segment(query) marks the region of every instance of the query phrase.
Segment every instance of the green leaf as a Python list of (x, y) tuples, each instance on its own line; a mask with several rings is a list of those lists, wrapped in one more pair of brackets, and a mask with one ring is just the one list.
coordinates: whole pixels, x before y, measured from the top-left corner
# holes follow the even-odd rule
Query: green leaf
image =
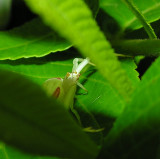
[[(108, 82), (104, 82), (105, 80), (96, 70), (96, 73), (94, 67), (90, 67), (88, 71), (88, 69), (83, 73), (81, 74), (80, 81), (88, 91), (88, 94), (84, 95), (84, 91), (78, 87), (77, 95), (75, 97), (74, 107), (78, 112), (80, 116), (81, 121), (84, 128), (91, 127), (95, 130), (105, 127), (106, 126), (96, 121), (94, 115), (107, 116), (111, 118), (115, 118), (121, 114), (125, 106), (125, 102), (117, 93)], [(26, 76), (27, 78), (31, 79), (37, 83), (42, 86), (43, 82), (49, 78), (58, 77), (64, 78), (67, 72), (71, 72), (72, 68), (72, 63), (73, 59), (59, 58), (59, 54), (54, 54), (53, 56), (49, 55), (48, 57), (44, 57), (39, 59), (22, 59), (14, 61), (1, 61), (0, 68), (4, 68), (14, 72), (16, 72)], [(135, 70), (136, 66), (132, 59), (122, 59), (121, 61), (123, 67), (134, 84), (136, 86), (139, 80), (138, 78), (138, 74)], [(96, 144), (101, 145), (102, 143), (102, 132), (97, 133), (89, 133), (90, 137), (93, 139)], [(66, 57), (67, 53), (63, 53), (65, 54), (61, 54), (62, 57)], [(48, 58), (51, 62), (46, 62)], [(101, 94), (101, 98), (96, 98)], [(70, 52), (67, 54), (70, 55)]]
[(36, 157), (36, 155), (28, 154), (18, 150), (19, 149), (16, 149), (12, 147), (1, 142), (0, 145), (0, 155), (1, 159), (61, 159), (63, 158), (53, 157), (49, 157), (41, 156), (37, 155)]
[(17, 28), (15, 28), (9, 31), (6, 31), (0, 32), (0, 60), (9, 59), (13, 60), (18, 59), (24, 57), (26, 58), (31, 57), (41, 57), (46, 55), (52, 52), (62, 51), (67, 49), (72, 46), (65, 40), (59, 37), (56, 33), (51, 30), (40, 21), (40, 19), (35, 19)]
[[(26, 0), (26, 2), (32, 10), (40, 16), (44, 20), (46, 24), (57, 30), (61, 35), (73, 43), (80, 51), (84, 56), (89, 57), (99, 70), (101, 73), (113, 86), (127, 102), (130, 97), (131, 92), (132, 94), (132, 85), (126, 75), (125, 71), (121, 68), (120, 64), (115, 55), (113, 50), (110, 45), (108, 41), (107, 41), (94, 20), (91, 12), (82, 0), (45, 0), (47, 1), (39, 0)], [(65, 30), (64, 28), (65, 25)]]
[[(85, 72), (81, 74), (80, 81), (88, 91), (88, 94), (84, 95), (84, 91), (78, 87), (78, 91), (76, 96), (75, 107), (79, 109), (81, 109), (84, 107), (88, 109), (88, 111), (93, 113), (94, 114), (100, 113), (106, 116), (114, 117), (114, 118), (120, 115), (124, 109), (125, 103), (124, 99), (118, 94), (117, 93), (110, 83), (105, 81), (104, 77), (96, 71), (94, 67), (91, 67)], [(4, 68), (21, 74), (24, 75), (30, 79), (41, 85), (42, 85), (44, 81), (50, 78), (57, 77), (64, 78), (67, 72), (71, 72), (72, 70), (72, 60), (74, 59), (64, 60), (62, 62), (62, 58), (58, 60), (56, 56), (56, 54), (54, 54), (53, 58), (49, 57), (51, 60), (54, 59), (52, 62), (46, 62), (43, 57), (43, 59), (41, 59), (34, 61), (30, 64), (26, 62), (28, 60), (8, 61), (2, 61), (0, 64), (0, 68)], [(123, 58), (125, 59), (121, 59), (122, 67), (126, 70), (127, 74), (134, 85), (135, 86), (137, 85), (139, 81), (138, 74), (135, 70), (136, 69), (136, 65), (134, 63), (132, 59), (128, 59)], [(62, 56), (64, 55), (63, 53)], [(92, 125), (87, 125), (90, 126)]]
[[(139, 21), (134, 15), (125, 5), (122, 1), (118, 0), (100, 0), (100, 6), (102, 9), (116, 20), (120, 26), (122, 31), (127, 30), (125, 29), (130, 29), (134, 30), (142, 27), (142, 25)], [(134, 3), (137, 7), (142, 13), (147, 20), (148, 23), (154, 22), (160, 18), (160, 2), (159, 0), (153, 1), (155, 0), (148, 0), (144, 2), (144, 1), (137, 0), (133, 0)]]
[(56, 156), (70, 158), (95, 158), (98, 150), (96, 146), (75, 122), (71, 117), (68, 111), (62, 106), (55, 102), (55, 100), (48, 98), (39, 86), (19, 75), (8, 71), (0, 70), (0, 77), (1, 81), (0, 88), (1, 91), (0, 96), (0, 139), (6, 142), (27, 152), (30, 152), (34, 154), (38, 154), (52, 156)]
[[(15, 61), (1, 61), (0, 68), (8, 69), (8, 70), (19, 73), (23, 75), (32, 80), (41, 86), (43, 85), (44, 81), (50, 78), (57, 77), (64, 78), (67, 72), (71, 72), (72, 70), (72, 64), (73, 59), (67, 60), (62, 61), (63, 58), (62, 58), (58, 60), (59, 54), (54, 54), (52, 58), (50, 57), (52, 56), (47, 57), (48, 60), (48, 58), (53, 62), (47, 62), (46, 57), (44, 57), (40, 59), (30, 59), (22, 60), (22, 59)], [(96, 130), (100, 128), (99, 125), (92, 114), (85, 108), (84, 107), (83, 111), (79, 112), (81, 118), (81, 122), (84, 128), (91, 127)], [(96, 144), (101, 145), (102, 143), (102, 132), (98, 132), (100, 133), (89, 133), (90, 137), (94, 140)], [(66, 53), (65, 53), (60, 55), (63, 57), (67, 55)], [(68, 53), (69, 57), (71, 55), (70, 52)], [(56, 61), (52, 61), (53, 58)], [(31, 63), (28, 61), (32, 61)], [(76, 103), (75, 101), (75, 105), (76, 107)], [(87, 119), (87, 123), (86, 121), (85, 119)]]
[(145, 40), (129, 40), (115, 41), (112, 43), (114, 48), (118, 54), (119, 53), (133, 56), (139, 55), (152, 56), (159, 56), (160, 54), (160, 41), (159, 39), (155, 39), (149, 40), (151, 39), (147, 39)]
[(67, 72), (71, 72), (73, 64), (73, 59), (66, 60), (64, 59), (63, 58), (66, 54), (64, 53), (62, 58), (58, 59), (59, 55), (58, 57), (59, 54), (54, 54), (53, 57), (49, 56), (50, 60), (44, 58), (46, 58), (47, 57), (39, 58), (25, 59), (21, 59), (13, 61), (5, 60), (7, 61), (0, 61), (0, 68), (6, 69), (11, 71), (14, 72), (19, 73), (22, 75), (23, 75), (29, 79), (33, 80), (35, 82), (41, 86), (42, 86), (43, 82), (48, 79), (51, 78), (57, 77), (62, 78), (64, 78)]
[(158, 58), (154, 64), (148, 70), (143, 77), (142, 81), (139, 86), (134, 93), (133, 98), (130, 104), (126, 108), (119, 118), (115, 122), (114, 126), (105, 140), (105, 144), (103, 153), (106, 149), (109, 155), (110, 154), (117, 158), (137, 158), (135, 159), (146, 158), (158, 158), (159, 150), (159, 135), (160, 127), (159, 129), (160, 120), (159, 116), (160, 112), (160, 106), (159, 108), (160, 102), (160, 58)]
[[(125, 106), (125, 102), (123, 98), (119, 95), (117, 93), (109, 82), (105, 82), (105, 80), (101, 74), (100, 74), (94, 70), (90, 70), (83, 74), (82, 75), (80, 80), (82, 84), (83, 82), (86, 89), (87, 87), (88, 93), (88, 95), (77, 95), (76, 99), (77, 99), (76, 107), (81, 107), (85, 106), (88, 110), (94, 114), (95, 114), (112, 117), (113, 118), (117, 117), (122, 113)], [(125, 71), (126, 69), (127, 74), (134, 84), (135, 87), (137, 85), (139, 81), (138, 74), (135, 70), (136, 69), (136, 65), (134, 63), (132, 59), (124, 59), (121, 61), (121, 63), (123, 67)], [(80, 89), (78, 92), (78, 94), (82, 94), (83, 92), (84, 91)]]

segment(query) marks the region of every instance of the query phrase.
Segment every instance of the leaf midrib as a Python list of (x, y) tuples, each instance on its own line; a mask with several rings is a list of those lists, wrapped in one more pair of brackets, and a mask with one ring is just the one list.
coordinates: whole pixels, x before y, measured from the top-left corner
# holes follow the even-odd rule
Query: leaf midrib
[[(150, 12), (155, 9), (159, 8), (160, 4), (160, 2), (155, 3), (157, 4), (153, 4), (153, 6), (146, 9), (141, 12), (144, 14), (148, 14), (146, 13)], [(134, 23), (137, 19), (136, 17), (133, 17), (131, 20), (126, 23), (125, 24), (122, 29), (122, 30), (126, 30), (126, 28), (127, 28)], [(117, 4), (114, 4), (105, 2), (105, 4), (103, 1), (103, 6), (112, 6), (117, 7)]]
[(25, 42), (20, 44), (8, 47), (0, 48), (0, 51), (10, 49), (19, 47), (26, 46), (30, 44), (44, 39), (50, 36), (51, 34), (52, 36), (52, 32), (49, 33), (45, 35), (40, 37), (41, 38), (36, 38), (36, 39)]
[(5, 147), (5, 146), (1, 141), (0, 144), (0, 148), (3, 152), (5, 156), (6, 159), (10, 159), (10, 158), (7, 153)]
[[(146, 9), (147, 10), (142, 11), (142, 12), (144, 15), (145, 17), (145, 13), (146, 15), (149, 11), (150, 12), (155, 9), (159, 8), (160, 4), (160, 3), (155, 3), (157, 4), (151, 7)], [(127, 29), (125, 28), (127, 28), (134, 23), (137, 19), (135, 16), (133, 19), (129, 21), (124, 25), (122, 29), (125, 30)]]

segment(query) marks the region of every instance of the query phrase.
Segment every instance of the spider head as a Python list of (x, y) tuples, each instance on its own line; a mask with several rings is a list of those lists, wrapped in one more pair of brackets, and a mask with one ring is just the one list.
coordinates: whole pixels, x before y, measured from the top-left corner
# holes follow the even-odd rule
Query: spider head
[(67, 79), (72, 79), (74, 81), (78, 81), (79, 77), (80, 77), (80, 73), (74, 72), (70, 73), (68, 71), (65, 77)]

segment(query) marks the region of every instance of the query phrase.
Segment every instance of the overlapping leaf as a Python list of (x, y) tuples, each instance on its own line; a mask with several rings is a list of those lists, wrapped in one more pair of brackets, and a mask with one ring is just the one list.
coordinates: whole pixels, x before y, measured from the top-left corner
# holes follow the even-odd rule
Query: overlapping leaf
[[(117, 21), (123, 31), (127, 29), (137, 29), (143, 26), (141, 24), (138, 20), (134, 15), (125, 5), (122, 0), (100, 0), (100, 7)], [(148, 0), (144, 2), (144, 1), (137, 0), (133, 0), (134, 3), (139, 9), (145, 17), (149, 23), (158, 20), (160, 17), (160, 1), (158, 0)]]
[(159, 157), (159, 135), (160, 127), (159, 129), (160, 120), (159, 116), (160, 112), (160, 73), (159, 75), (160, 69), (160, 57), (151, 67), (146, 73), (143, 77), (142, 81), (139, 86), (135, 92), (132, 101), (115, 123), (113, 128), (107, 137), (105, 141), (105, 150), (107, 149), (109, 152), (106, 154), (110, 154), (116, 158), (154, 158)]
[[(40, 19), (35, 19), (17, 28), (13, 29), (9, 31), (0, 32), (0, 60), (7, 59), (15, 60), (24, 57), (26, 58), (31, 57), (41, 57), (46, 55), (52, 52), (62, 51), (68, 49), (71, 45), (67, 41), (60, 37), (53, 31), (51, 30), (40, 21)], [(91, 0), (85, 0), (88, 5), (93, 11), (93, 15), (95, 16), (99, 8), (99, 0), (89, 1)]]
[(73, 43), (80, 51), (83, 55), (91, 58), (91, 59), (96, 65), (99, 70), (102, 74), (113, 86), (126, 101), (130, 98), (130, 94), (132, 93), (132, 85), (127, 77), (125, 71), (121, 67), (114, 52), (109, 43), (105, 38), (94, 20), (93, 20), (91, 12), (82, 0), (62, 0), (64, 1), (56, 0), (45, 0), (47, 1), (40, 0), (34, 1), (36, 0), (26, 0), (26, 2), (35, 13), (39, 14), (46, 24), (57, 30), (59, 33)]
[(1, 91), (0, 96), (0, 139), (25, 151), (30, 152), (37, 154), (53, 156), (57, 156), (69, 158), (95, 158), (98, 150), (96, 146), (89, 138), (76, 124), (71, 117), (68, 111), (62, 106), (57, 103), (53, 100), (48, 98), (39, 86), (35, 84), (21, 76), (14, 73), (8, 71), (0, 70), (0, 77), (1, 81), (0, 88)]
[(41, 57), (46, 55), (52, 52), (62, 51), (68, 49), (71, 45), (67, 41), (60, 37), (46, 26), (42, 23), (40, 19), (35, 19), (17, 28), (15, 28), (9, 31), (1, 31), (0, 34), (0, 60), (9, 59), (13, 60), (18, 59), (24, 57), (26, 58), (31, 57)]
[(4, 29), (7, 25), (9, 21), (11, 12), (11, 0), (1, 0), (0, 11), (0, 29)]

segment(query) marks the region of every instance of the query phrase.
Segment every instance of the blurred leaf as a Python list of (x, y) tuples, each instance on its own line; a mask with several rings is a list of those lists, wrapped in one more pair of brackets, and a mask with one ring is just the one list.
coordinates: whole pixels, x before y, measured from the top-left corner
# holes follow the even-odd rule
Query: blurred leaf
[(133, 98), (130, 104), (126, 108), (119, 118), (116, 121), (113, 128), (108, 135), (105, 140), (105, 145), (103, 150), (102, 156), (104, 156), (105, 151), (117, 158), (121, 159), (122, 158), (138, 159), (147, 158), (158, 158), (159, 154), (159, 144), (160, 144), (159, 140), (160, 136), (159, 133), (160, 129), (159, 124), (160, 126), (160, 120), (159, 116), (160, 112), (160, 73), (159, 75), (160, 69), (160, 58), (158, 58), (144, 75), (142, 81), (139, 86), (134, 93)]
[[(60, 55), (58, 53), (48, 57), (52, 62), (47, 62), (46, 58), (44, 57), (40, 59), (34, 59), (36, 58), (28, 59), (21, 59), (14, 61), (1, 61), (0, 68), (2, 68), (10, 70), (10, 71), (19, 73), (26, 76), (27, 78), (31, 79), (41, 86), (42, 86), (43, 82), (48, 79), (50, 78), (57, 77), (64, 78), (67, 72), (71, 72), (72, 68), (72, 60), (74, 59), (70, 59), (62, 61), (63, 57), (67, 55), (68, 54), (64, 53)], [(100, 128), (93, 115), (85, 108), (85, 109), (81, 115), (81, 122), (83, 122), (83, 126), (84, 128), (87, 127), (92, 127), (92, 129), (98, 129)], [(97, 133), (89, 133), (90, 137), (94, 140), (96, 144), (101, 145), (102, 143), (102, 136), (101, 132)], [(84, 122), (87, 117), (88, 123)], [(71, 55), (69, 51), (68, 55)], [(60, 57), (61, 57), (61, 59), (57, 59)]]
[[(119, 62), (113, 50), (110, 45), (110, 44), (100, 30), (98, 26), (94, 20), (91, 12), (82, 0), (65, 0), (61, 1), (57, 0), (45, 0), (47, 1), (39, 0), (26, 0), (26, 2), (33, 12), (37, 13), (44, 20), (46, 24), (55, 29), (64, 37), (73, 43), (75, 47), (77, 47), (84, 56), (89, 57), (99, 70), (102, 75), (107, 79), (122, 97), (127, 101), (129, 100), (131, 94), (133, 89), (132, 84), (129, 80), (125, 72), (121, 67)], [(65, 30), (64, 28), (65, 25)]]
[(48, 98), (45, 93), (41, 90), (39, 86), (24, 78), (24, 77), (14, 73), (2, 70), (0, 70), (0, 77), (1, 81), (0, 88), (1, 92), (0, 97), (0, 139), (25, 151), (35, 154), (64, 157), (75, 158), (81, 159), (82, 158), (95, 158), (98, 150), (96, 146), (82, 130), (80, 127), (78, 127), (71, 117), (68, 111), (62, 106), (57, 103), (52, 99)]
[(4, 29), (8, 23), (10, 18), (11, 4), (12, 0), (1, 0), (0, 3), (0, 29)]
[[(127, 29), (131, 29), (134, 30), (142, 27), (141, 23), (139, 21), (134, 15), (126, 6), (123, 2), (122, 0), (100, 0), (100, 7), (107, 13), (115, 19), (121, 27), (122, 32), (123, 31)], [(142, 13), (147, 20), (148, 23), (154, 22), (160, 18), (160, 0), (148, 0), (144, 2), (144, 1), (137, 0), (133, 0), (134, 3)]]
[(51, 30), (40, 21), (40, 19), (35, 19), (17, 28), (15, 28), (9, 31), (6, 31), (0, 32), (0, 60), (9, 59), (13, 60), (18, 59), (24, 57), (26, 58), (31, 57), (39, 57), (44, 56), (52, 52), (62, 51), (67, 49), (72, 46), (65, 40), (59, 37), (56, 33)]

